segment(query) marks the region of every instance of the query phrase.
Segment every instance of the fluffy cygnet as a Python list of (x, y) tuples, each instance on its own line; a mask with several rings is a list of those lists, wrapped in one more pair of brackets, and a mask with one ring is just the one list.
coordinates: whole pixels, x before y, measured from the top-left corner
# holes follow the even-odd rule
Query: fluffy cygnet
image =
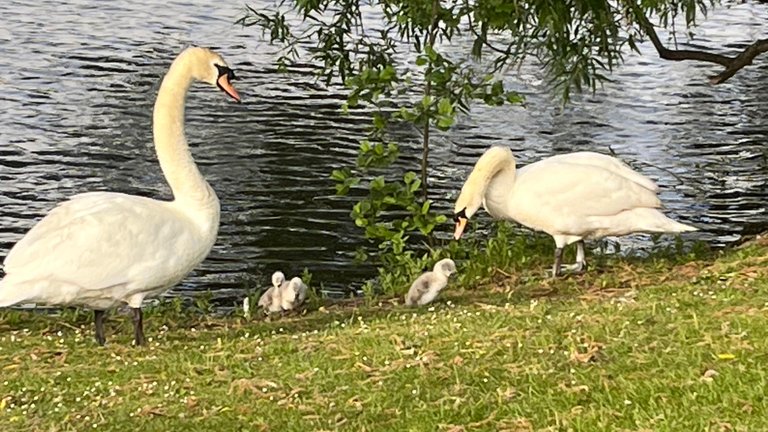
[(307, 287), (299, 277), (294, 277), (286, 284), (281, 287), (280, 292), (281, 306), (283, 310), (291, 310), (300, 305), (305, 301), (307, 293)]
[(436, 263), (432, 271), (427, 272), (418, 277), (413, 283), (405, 297), (405, 304), (410, 306), (413, 305), (424, 305), (432, 302), (443, 288), (447, 285), (449, 277), (457, 271), (453, 260), (446, 258)]
[(284, 290), (283, 288), (289, 286), (285, 282), (285, 277), (283, 273), (279, 271), (272, 274), (272, 286), (267, 291), (263, 293), (258, 302), (258, 306), (263, 307), (266, 313), (279, 312), (282, 310), (282, 294)]

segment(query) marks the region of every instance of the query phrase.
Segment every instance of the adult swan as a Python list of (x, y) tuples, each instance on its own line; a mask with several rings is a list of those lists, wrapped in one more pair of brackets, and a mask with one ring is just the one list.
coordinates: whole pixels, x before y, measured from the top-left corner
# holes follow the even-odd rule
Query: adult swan
[(492, 147), (480, 157), (466, 181), (455, 204), (455, 239), (459, 239), (468, 221), (482, 205), (493, 218), (512, 220), (532, 229), (545, 232), (552, 236), (556, 245), (553, 276), (560, 275), (563, 247), (577, 242), (576, 264), (565, 268), (581, 272), (586, 268), (583, 239), (625, 235), (637, 232), (676, 232), (695, 231), (696, 228), (674, 221), (659, 211), (661, 203), (656, 194), (659, 188), (652, 180), (636, 172), (616, 158), (592, 152), (580, 152), (553, 156), (516, 170), (515, 160), (509, 147)]
[(234, 74), (220, 55), (208, 49), (192, 47), (182, 52), (173, 62), (162, 83), (154, 106), (153, 129), (155, 148), (161, 168), (173, 192), (174, 200), (169, 202), (113, 192), (96, 192), (80, 194), (57, 206), (29, 231), (10, 251), (4, 262), (5, 278), (0, 281), (0, 307), (26, 302), (50, 305), (78, 305), (95, 309), (95, 340), (102, 346), (105, 342), (103, 323), (105, 310), (124, 303), (132, 308), (135, 344), (141, 345), (145, 343), (141, 307), (144, 298), (159, 295), (180, 281), (207, 256), (216, 240), (220, 215), (220, 206), (216, 194), (200, 173), (190, 153), (184, 133), (184, 115), (186, 94), (193, 81), (202, 81), (218, 87), (238, 102), (241, 98), (231, 84)]

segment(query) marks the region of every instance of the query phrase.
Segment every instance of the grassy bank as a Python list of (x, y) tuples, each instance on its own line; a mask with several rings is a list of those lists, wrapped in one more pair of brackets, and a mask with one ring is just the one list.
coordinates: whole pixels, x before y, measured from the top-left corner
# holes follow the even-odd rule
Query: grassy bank
[(111, 315), (107, 328), (108, 347), (100, 348), (93, 343), (91, 315), (44, 316), (29, 313), (3, 312), (0, 317), (0, 431), (124, 430), (330, 430), (453, 431), (476, 430), (614, 430), (745, 431), (768, 430), (765, 382), (768, 375), (768, 243), (758, 242), (705, 259), (681, 264), (654, 258), (640, 262), (608, 261), (588, 275), (553, 281), (541, 277), (541, 267), (523, 273), (498, 271), (492, 280), (465, 291), (447, 291), (433, 308), (411, 310), (384, 300), (380, 305), (354, 304), (334, 305), (271, 322), (162, 310), (150, 312), (146, 319), (150, 346), (137, 349), (130, 346), (130, 321), (127, 316)]

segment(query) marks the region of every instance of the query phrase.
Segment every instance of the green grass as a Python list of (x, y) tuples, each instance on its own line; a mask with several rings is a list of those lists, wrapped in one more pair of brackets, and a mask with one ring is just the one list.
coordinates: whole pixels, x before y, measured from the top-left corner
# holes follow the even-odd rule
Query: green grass
[(0, 313), (0, 431), (129, 430), (156, 431), (289, 431), (320, 430), (369, 431), (569, 430), (580, 431), (768, 431), (766, 384), (768, 365), (768, 243), (757, 243), (684, 264), (654, 257), (635, 262), (605, 260), (587, 275), (551, 281), (542, 277), (542, 267), (524, 271), (497, 271), (495, 276), (469, 290), (448, 289), (431, 308), (406, 309), (395, 301), (342, 303), (269, 322), (159, 308), (146, 314), (148, 347), (132, 348), (129, 317), (113, 314), (108, 321), (107, 347), (95, 346), (90, 313), (55, 316), (17, 312)]

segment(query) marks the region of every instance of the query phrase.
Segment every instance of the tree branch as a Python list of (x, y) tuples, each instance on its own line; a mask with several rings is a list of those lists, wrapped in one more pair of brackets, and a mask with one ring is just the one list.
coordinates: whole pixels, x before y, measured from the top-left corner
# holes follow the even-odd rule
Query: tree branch
[(735, 57), (730, 65), (728, 65), (724, 71), (717, 75), (710, 77), (710, 83), (715, 84), (719, 84), (725, 81), (731, 77), (742, 68), (748, 65), (752, 64), (753, 59), (757, 56), (768, 51), (768, 39), (761, 39), (748, 46), (744, 51)]
[(757, 56), (768, 51), (768, 39), (760, 39), (749, 46), (737, 56), (733, 57), (696, 50), (672, 50), (665, 47), (661, 42), (657, 34), (653, 25), (641, 10), (639, 12), (637, 5), (633, 2), (632, 6), (634, 10), (637, 21), (643, 31), (650, 39), (661, 59), (677, 61), (692, 60), (715, 63), (725, 67), (725, 70), (718, 74), (709, 77), (709, 82), (714, 85), (723, 83), (734, 75), (741, 69), (746, 66), (752, 64), (753, 59)]

